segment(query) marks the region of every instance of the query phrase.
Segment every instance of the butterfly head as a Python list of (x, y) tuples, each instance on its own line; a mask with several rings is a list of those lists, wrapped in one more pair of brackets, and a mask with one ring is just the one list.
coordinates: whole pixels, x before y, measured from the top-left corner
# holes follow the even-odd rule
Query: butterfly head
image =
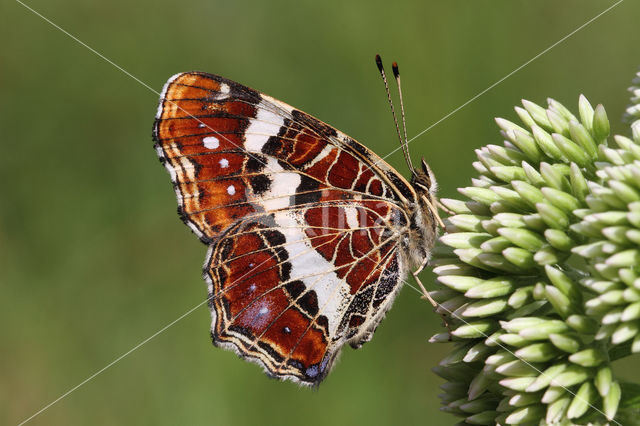
[(413, 169), (412, 172), (411, 184), (420, 196), (427, 196), (429, 200), (434, 199), (437, 189), (437, 184), (433, 173), (423, 157), (421, 161), (422, 170), (417, 169)]

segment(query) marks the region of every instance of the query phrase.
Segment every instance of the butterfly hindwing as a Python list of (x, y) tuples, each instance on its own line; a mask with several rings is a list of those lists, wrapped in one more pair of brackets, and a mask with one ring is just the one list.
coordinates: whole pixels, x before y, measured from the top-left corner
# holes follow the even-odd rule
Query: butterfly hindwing
[(270, 375), (307, 384), (317, 384), (325, 377), (342, 346), (347, 342), (356, 348), (368, 340), (391, 303), (406, 270), (399, 246), (409, 220), (402, 204), (414, 200), (415, 194), (407, 182), (376, 155), (352, 139), (309, 115), (239, 84), (210, 74), (191, 72), (171, 77), (163, 91), (154, 129), (157, 152), (171, 174), (178, 200), (181, 217), (210, 248), (204, 271), (209, 287), (209, 302), (212, 312), (212, 336), (215, 343), (234, 350), (244, 357), (260, 363)]

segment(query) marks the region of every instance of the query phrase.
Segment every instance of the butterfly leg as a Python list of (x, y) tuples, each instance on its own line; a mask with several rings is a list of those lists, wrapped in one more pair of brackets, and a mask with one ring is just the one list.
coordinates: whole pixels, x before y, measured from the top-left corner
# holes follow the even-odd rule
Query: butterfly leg
[[(423, 294), (421, 299), (427, 300), (431, 303), (437, 312), (439, 305), (430, 295), (422, 283), (418, 276), (418, 275), (424, 268), (427, 262), (425, 261), (417, 270), (412, 272), (412, 274), (420, 289)], [(451, 340), (451, 333), (452, 331), (448, 322), (447, 314), (439, 312), (443, 322), (443, 324), (447, 329), (449, 333), (449, 337)]]
[(449, 215), (454, 215), (457, 214), (453, 211), (449, 209), (442, 203), (438, 200), (436, 202), (438, 208), (439, 208), (445, 212)]

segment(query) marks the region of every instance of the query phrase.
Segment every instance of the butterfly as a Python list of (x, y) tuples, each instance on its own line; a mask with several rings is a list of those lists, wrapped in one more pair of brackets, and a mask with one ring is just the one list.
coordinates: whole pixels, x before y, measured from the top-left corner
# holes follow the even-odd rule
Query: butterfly
[[(327, 375), (345, 343), (357, 349), (370, 339), (411, 270), (414, 278), (426, 265), (437, 234), (436, 181), (424, 158), (420, 171), (414, 168), (408, 155), (406, 135), (403, 143), (394, 113), (396, 128), (412, 175), (409, 182), (376, 154), (352, 138), (317, 119), (278, 100), (223, 77), (202, 72), (185, 72), (169, 78), (162, 91), (153, 130), (156, 152), (172, 178), (181, 219), (209, 247), (202, 272), (208, 287), (208, 302), (212, 315), (211, 334), (214, 345), (235, 351), (241, 357), (260, 364), (269, 376), (308, 385), (318, 385)], [(391, 100), (382, 63), (377, 55), (376, 60)], [(394, 63), (394, 74), (399, 85), (398, 66)]]

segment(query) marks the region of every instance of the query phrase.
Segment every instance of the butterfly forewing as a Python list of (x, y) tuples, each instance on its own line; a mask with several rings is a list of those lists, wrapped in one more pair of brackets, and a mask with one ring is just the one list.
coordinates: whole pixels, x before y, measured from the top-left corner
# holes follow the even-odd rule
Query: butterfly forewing
[(308, 384), (317, 384), (325, 377), (342, 346), (347, 342), (356, 348), (369, 339), (391, 302), (407, 268), (399, 244), (409, 222), (405, 205), (415, 201), (415, 193), (404, 179), (372, 152), (352, 139), (318, 120), (281, 102), (234, 82), (210, 74), (191, 72), (171, 77), (163, 91), (154, 129), (157, 152), (172, 177), (182, 219), (210, 248), (203, 272), (209, 285), (213, 341), (261, 364), (269, 375)]

